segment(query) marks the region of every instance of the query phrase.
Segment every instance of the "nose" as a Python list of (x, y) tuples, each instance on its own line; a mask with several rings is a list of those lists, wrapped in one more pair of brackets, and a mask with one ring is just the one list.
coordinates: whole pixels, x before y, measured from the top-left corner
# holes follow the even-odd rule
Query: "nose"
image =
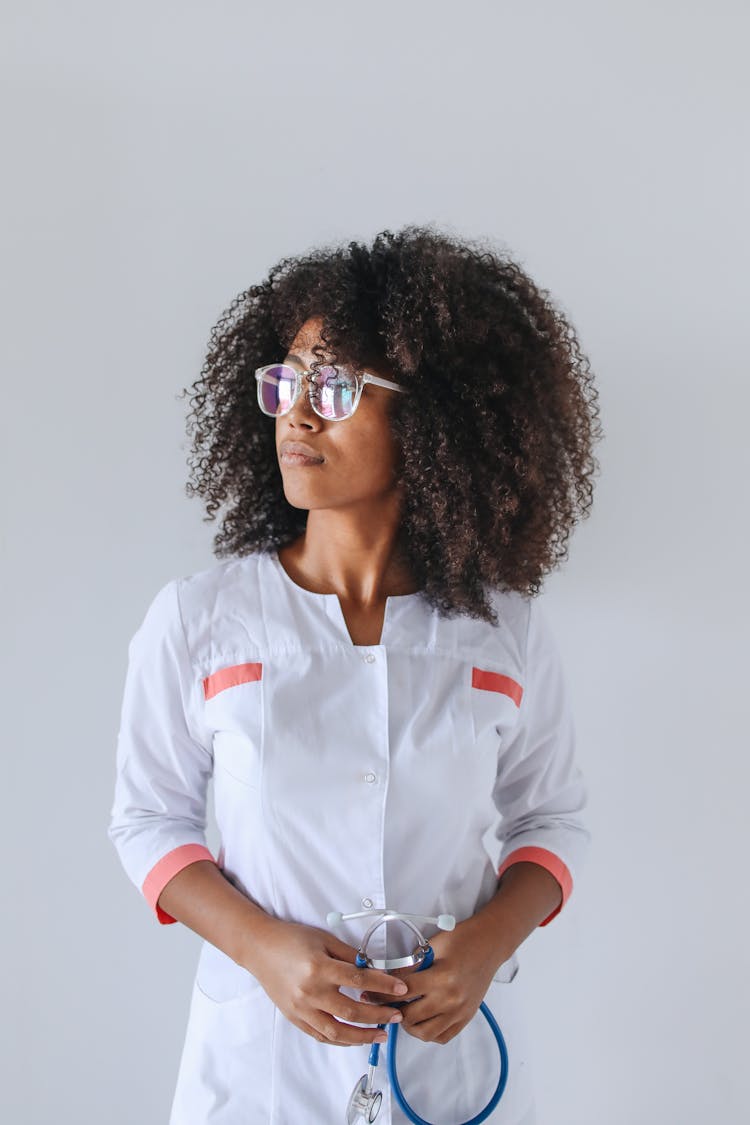
[(287, 413), (295, 421), (303, 421), (310, 422), (318, 418), (313, 409), (310, 399), (310, 376), (308, 372), (302, 374), (301, 381), (300, 392)]

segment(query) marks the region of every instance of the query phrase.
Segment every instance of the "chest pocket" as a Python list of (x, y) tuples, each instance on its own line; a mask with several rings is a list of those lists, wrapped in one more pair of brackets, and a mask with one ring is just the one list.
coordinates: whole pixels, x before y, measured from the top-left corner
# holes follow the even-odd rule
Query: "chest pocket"
[(481, 750), (497, 751), (519, 720), (519, 710), (523, 694), (523, 686), (514, 676), (496, 669), (471, 666), (471, 711), (475, 744)]
[(214, 767), (224, 771), (236, 780), (252, 788), (259, 788), (262, 768), (264, 718), (263, 695), (263, 664), (259, 660), (239, 663), (226, 663), (214, 669), (203, 681), (206, 720), (213, 733)]

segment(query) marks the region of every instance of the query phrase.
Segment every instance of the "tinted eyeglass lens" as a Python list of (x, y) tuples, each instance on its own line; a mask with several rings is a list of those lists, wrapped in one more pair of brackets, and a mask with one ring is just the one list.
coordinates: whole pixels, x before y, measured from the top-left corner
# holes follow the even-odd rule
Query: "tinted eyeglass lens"
[(351, 415), (356, 398), (357, 390), (357, 382), (353, 375), (344, 368), (329, 366), (319, 368), (314, 392), (316, 405), (324, 416), (334, 418), (344, 418)]
[(264, 372), (259, 384), (261, 401), (264, 410), (271, 415), (285, 412), (291, 405), (296, 383), (294, 370), (285, 365), (275, 365)]

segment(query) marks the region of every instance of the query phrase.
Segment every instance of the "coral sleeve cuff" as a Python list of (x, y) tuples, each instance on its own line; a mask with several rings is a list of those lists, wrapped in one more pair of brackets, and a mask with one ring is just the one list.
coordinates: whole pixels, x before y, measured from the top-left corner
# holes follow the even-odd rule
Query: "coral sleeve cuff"
[(168, 852), (151, 868), (141, 887), (142, 892), (147, 901), (156, 914), (158, 921), (163, 924), (169, 924), (178, 921), (159, 906), (157, 901), (161, 892), (167, 883), (181, 870), (188, 865), (199, 860), (208, 860), (215, 863), (213, 855), (203, 844), (189, 843), (177, 847)]
[(562, 899), (559, 905), (541, 922), (540, 927), (546, 925), (559, 914), (572, 892), (573, 883), (570, 871), (566, 864), (555, 854), (547, 849), (535, 846), (524, 846), (516, 849), (505, 858), (498, 869), (498, 880), (506, 869), (516, 862), (530, 862), (538, 864), (550, 872), (559, 883), (562, 893)]

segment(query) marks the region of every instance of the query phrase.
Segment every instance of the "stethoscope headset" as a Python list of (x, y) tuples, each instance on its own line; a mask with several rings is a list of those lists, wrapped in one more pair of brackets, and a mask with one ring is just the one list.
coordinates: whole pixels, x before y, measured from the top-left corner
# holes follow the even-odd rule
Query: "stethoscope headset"
[[(434, 960), (434, 950), (413, 920), (435, 923), (439, 929), (450, 931), (455, 928), (455, 916), (445, 914), (435, 917), (401, 913), (387, 909), (372, 909), (353, 913), (330, 912), (327, 916), (328, 927), (332, 928), (344, 921), (376, 914), (380, 916), (368, 929), (361, 942), (355, 960), (356, 966), (390, 970), (417, 965), (416, 971), (422, 971), (430, 967)], [(373, 1122), (380, 1111), (383, 1091), (374, 1089), (374, 1075), (379, 1059), (380, 1043), (372, 1043), (368, 1061), (368, 1070), (356, 1084), (347, 1107), (347, 1125), (353, 1125), (362, 1119), (367, 1123)], [(375, 930), (380, 926), (394, 920), (401, 921), (412, 930), (419, 942), (412, 954), (404, 957), (387, 959), (371, 958), (367, 952), (368, 943)], [(479, 1008), (491, 1028), (500, 1053), (500, 1075), (496, 1089), (484, 1109), (461, 1125), (480, 1125), (496, 1107), (504, 1092), (508, 1075), (508, 1053), (503, 1035), (489, 1007), (482, 1001)], [(398, 1024), (378, 1024), (379, 1029), (387, 1030), (387, 1069), (393, 1095), (404, 1114), (415, 1125), (432, 1125), (414, 1111), (406, 1100), (398, 1079), (396, 1061)], [(404, 1002), (393, 1001), (396, 1006)]]

